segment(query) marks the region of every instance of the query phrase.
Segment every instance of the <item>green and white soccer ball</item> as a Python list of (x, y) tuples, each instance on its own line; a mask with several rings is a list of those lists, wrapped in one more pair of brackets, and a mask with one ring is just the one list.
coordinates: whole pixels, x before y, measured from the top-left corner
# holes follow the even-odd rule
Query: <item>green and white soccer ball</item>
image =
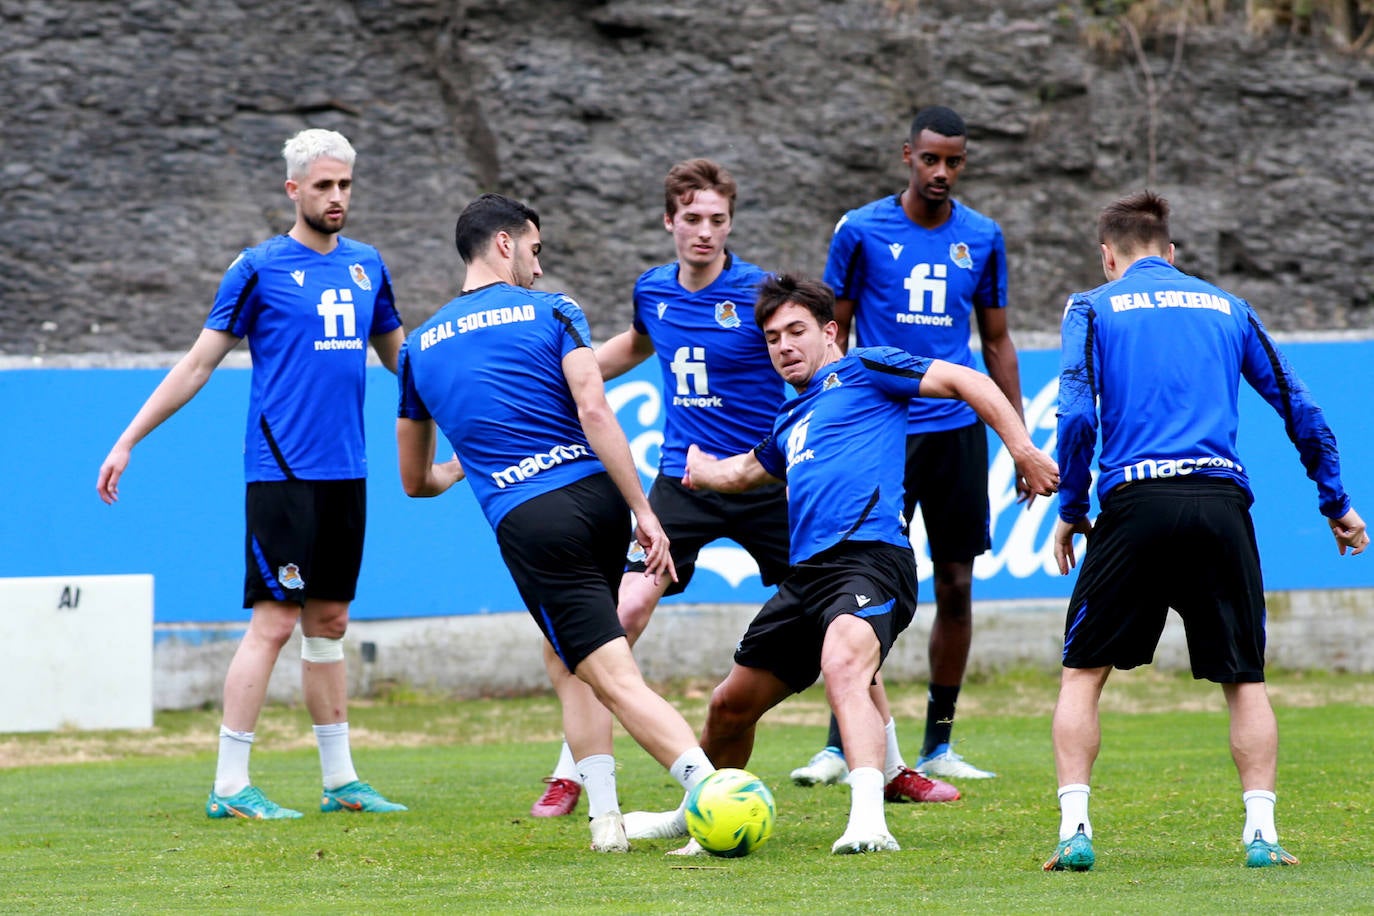
[(742, 857), (765, 842), (772, 834), (775, 818), (775, 804), (770, 790), (759, 778), (742, 769), (726, 768), (713, 773), (697, 784), (688, 795), (685, 808), (686, 822), (689, 833), (706, 852), (723, 857)]

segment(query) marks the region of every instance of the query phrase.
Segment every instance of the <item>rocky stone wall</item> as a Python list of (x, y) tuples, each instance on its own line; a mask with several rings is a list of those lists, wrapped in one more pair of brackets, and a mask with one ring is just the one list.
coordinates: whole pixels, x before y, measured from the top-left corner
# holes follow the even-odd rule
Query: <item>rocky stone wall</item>
[(378, 246), (391, 267), (406, 324), (413, 326), (450, 297), (462, 278), (450, 237), (456, 212), (475, 194), (492, 189), (527, 199), (544, 217), (546, 288), (569, 290), (586, 308), (599, 339), (626, 327), (633, 278), (673, 254), (661, 224), (661, 177), (674, 160), (702, 154), (726, 162), (742, 185), (733, 245), (740, 255), (768, 267), (820, 272), (832, 225), (845, 211), (903, 186), (900, 144), (914, 109), (935, 102), (957, 107), (970, 124), (970, 161), (958, 196), (1002, 222), (1010, 250), (1014, 331), (1052, 341), (1065, 294), (1100, 283), (1092, 222), (1104, 202), (1148, 183), (1172, 199), (1180, 264), (1250, 298), (1273, 330), (1370, 329), (1374, 324), (1374, 221), (1364, 176), (1374, 158), (1374, 66), (1305, 37), (1251, 35), (1234, 20), (1144, 39), (1144, 57), (1091, 40), (1102, 32), (1077, 3), (1043, 0), (1006, 3), (930, 0), (700, 0), (692, 5), (611, 0), (302, 0), (288, 4), (266, 0), (0, 0), (0, 355), (48, 360), (57, 355), (182, 351), (198, 332), (222, 272), (238, 251), (290, 226), (279, 148), (286, 136), (307, 125), (342, 130), (360, 151), (349, 234)]

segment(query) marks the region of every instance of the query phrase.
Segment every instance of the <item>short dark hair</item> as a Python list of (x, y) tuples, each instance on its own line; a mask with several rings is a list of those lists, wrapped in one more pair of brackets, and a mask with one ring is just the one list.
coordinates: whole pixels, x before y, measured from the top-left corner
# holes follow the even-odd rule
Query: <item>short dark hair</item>
[(670, 217), (674, 216), (684, 195), (689, 203), (697, 191), (713, 190), (728, 200), (730, 217), (734, 215), (737, 184), (726, 168), (712, 160), (703, 158), (696, 158), (677, 163), (671, 168), (664, 180), (665, 202), (665, 213)]
[(754, 319), (761, 329), (777, 310), (789, 302), (802, 306), (811, 312), (821, 326), (833, 321), (835, 299), (832, 289), (822, 281), (787, 274), (771, 275), (759, 285), (754, 308)]
[(1099, 216), (1098, 225), (1099, 243), (1109, 243), (1125, 252), (1156, 251), (1165, 252), (1171, 243), (1168, 221), (1170, 206), (1165, 198), (1149, 190), (1144, 190), (1119, 199), (1106, 207)]
[(918, 111), (912, 122), (909, 136), (912, 141), (916, 140), (922, 131), (927, 129), (946, 137), (967, 137), (966, 123), (953, 109), (943, 106), (929, 106)]
[(469, 263), (480, 254), (490, 240), (499, 232), (504, 231), (515, 237), (523, 235), (529, 222), (539, 229), (540, 221), (537, 212), (525, 204), (495, 193), (485, 193), (476, 198), (465, 207), (458, 218), (455, 229), (455, 246), (464, 262)]

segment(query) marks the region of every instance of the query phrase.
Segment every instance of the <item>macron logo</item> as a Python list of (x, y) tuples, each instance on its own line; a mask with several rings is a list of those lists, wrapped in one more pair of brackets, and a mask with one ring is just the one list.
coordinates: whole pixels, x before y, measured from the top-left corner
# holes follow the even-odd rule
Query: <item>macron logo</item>
[(894, 260), (898, 260), (903, 250), (903, 246), (899, 243), (893, 243), (888, 246)]
[(859, 607), (864, 607), (871, 602), (871, 598), (868, 596), (856, 593), (855, 596), (856, 602)]
[(291, 272), (291, 276), (295, 281), (299, 287), (303, 287), (303, 283), (305, 278), (305, 272), (302, 270), (295, 270)]

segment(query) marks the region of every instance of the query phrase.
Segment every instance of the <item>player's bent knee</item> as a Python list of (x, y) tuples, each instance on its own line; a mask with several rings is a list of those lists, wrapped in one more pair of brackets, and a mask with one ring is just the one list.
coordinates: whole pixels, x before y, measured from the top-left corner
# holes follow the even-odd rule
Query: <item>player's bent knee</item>
[(315, 663), (330, 663), (343, 661), (345, 657), (342, 638), (302, 636), (301, 655), (304, 661)]

